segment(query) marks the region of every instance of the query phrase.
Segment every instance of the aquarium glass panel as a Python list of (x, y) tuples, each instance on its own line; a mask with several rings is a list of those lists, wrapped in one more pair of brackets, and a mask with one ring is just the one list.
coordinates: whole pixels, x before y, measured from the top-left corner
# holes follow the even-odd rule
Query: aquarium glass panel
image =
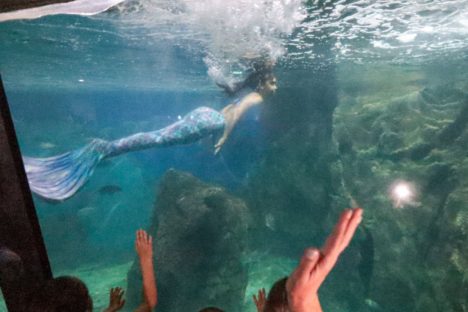
[(252, 296), (293, 271), (306, 247), (321, 247), (344, 208), (363, 207), (364, 217), (350, 244), (319, 291), (323, 311), (463, 311), (467, 310), (468, 248), (468, 7), (465, 0), (401, 1), (311, 1), (143, 0), (120, 1), (97, 0), (76, 2), (0, 14), (0, 69), (25, 167), (54, 276), (73, 275), (86, 283), (96, 311), (107, 308), (111, 287), (125, 289), (125, 311), (133, 311), (143, 300), (139, 255), (135, 249), (136, 231), (143, 228), (151, 237), (158, 292), (158, 311), (198, 311), (205, 306), (217, 306), (227, 311), (256, 311)]

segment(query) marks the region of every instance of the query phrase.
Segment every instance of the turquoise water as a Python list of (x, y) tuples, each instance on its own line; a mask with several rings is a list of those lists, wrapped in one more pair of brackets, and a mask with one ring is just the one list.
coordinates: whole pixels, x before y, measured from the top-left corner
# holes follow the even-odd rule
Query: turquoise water
[[(279, 91), (268, 97), (258, 114), (250, 114), (238, 124), (219, 156), (213, 155), (214, 138), (207, 138), (189, 145), (150, 149), (121, 155), (101, 162), (87, 183), (71, 198), (56, 202), (33, 196), (54, 275), (71, 274), (87, 282), (97, 310), (105, 308), (109, 287), (120, 286), (127, 289), (127, 308), (139, 300), (138, 275), (131, 267), (134, 260), (134, 231), (139, 228), (150, 229), (156, 238), (155, 251), (161, 311), (187, 311), (215, 304), (229, 311), (255, 311), (251, 296), (261, 287), (269, 288), (274, 281), (290, 273), (305, 246), (320, 246), (341, 210), (353, 199), (366, 210), (360, 230), (320, 292), (325, 311), (463, 311), (467, 310), (468, 160), (468, 59), (467, 6), (464, 1), (398, 2), (361, 1), (343, 2), (200, 2), (128, 1), (95, 16), (57, 15), (30, 20), (16, 20), (0, 22), (0, 68), (23, 156), (48, 157), (79, 148), (96, 138), (111, 140), (164, 127), (198, 106), (207, 106), (219, 110), (232, 101), (215, 83), (239, 81), (248, 71), (248, 57), (265, 55), (278, 61), (274, 69)], [(171, 169), (188, 173), (207, 184), (202, 186), (184, 176), (166, 174)]]

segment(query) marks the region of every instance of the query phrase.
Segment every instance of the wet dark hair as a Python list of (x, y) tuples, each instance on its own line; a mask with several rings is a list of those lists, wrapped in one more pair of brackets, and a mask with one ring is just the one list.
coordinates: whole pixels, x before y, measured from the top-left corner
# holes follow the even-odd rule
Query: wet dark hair
[(287, 277), (283, 277), (274, 283), (268, 294), (265, 305), (264, 312), (289, 312), (288, 300), (286, 288)]
[(263, 87), (265, 83), (275, 77), (272, 72), (273, 68), (273, 62), (270, 60), (263, 59), (252, 62), (251, 67), (251, 71), (244, 80), (238, 82), (231, 86), (226, 84), (221, 83), (217, 83), (218, 86), (224, 89), (225, 92), (230, 95), (234, 95), (241, 90), (248, 88), (252, 89), (257, 91)]
[(34, 293), (27, 305), (26, 312), (91, 312), (93, 308), (93, 303), (86, 285), (79, 278), (68, 276), (61, 276), (48, 281)]
[(198, 312), (223, 312), (225, 311), (216, 307), (207, 307), (205, 308), (204, 308)]

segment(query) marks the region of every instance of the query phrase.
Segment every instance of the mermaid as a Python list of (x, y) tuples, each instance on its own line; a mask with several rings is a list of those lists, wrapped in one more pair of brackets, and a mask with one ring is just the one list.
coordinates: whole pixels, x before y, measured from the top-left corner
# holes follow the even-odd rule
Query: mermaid
[(211, 135), (217, 135), (222, 132), (221, 136), (214, 146), (215, 155), (219, 152), (239, 120), (249, 109), (262, 103), (265, 96), (276, 90), (276, 78), (269, 70), (258, 77), (258, 83), (255, 89), (251, 89), (235, 101), (225, 107), (220, 112), (208, 107), (200, 107), (195, 109), (176, 122), (156, 131), (137, 133), (117, 140), (109, 141), (98, 139), (94, 139), (88, 144), (82, 148), (52, 157), (42, 158), (23, 157), (25, 169), (31, 190), (38, 195), (46, 199), (60, 201), (71, 197), (86, 183), (101, 160), (130, 152), (156, 147), (165, 147), (192, 143)]

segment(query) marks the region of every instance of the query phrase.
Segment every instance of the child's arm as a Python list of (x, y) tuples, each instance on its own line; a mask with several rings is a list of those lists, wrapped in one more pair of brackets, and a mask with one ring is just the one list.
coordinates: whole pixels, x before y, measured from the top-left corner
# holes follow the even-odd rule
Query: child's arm
[(150, 310), (154, 309), (157, 304), (157, 289), (155, 276), (154, 272), (153, 261), (153, 254), (152, 237), (143, 230), (138, 230), (136, 234), (135, 248), (139, 257), (143, 281), (143, 288), (146, 305), (148, 306)]

